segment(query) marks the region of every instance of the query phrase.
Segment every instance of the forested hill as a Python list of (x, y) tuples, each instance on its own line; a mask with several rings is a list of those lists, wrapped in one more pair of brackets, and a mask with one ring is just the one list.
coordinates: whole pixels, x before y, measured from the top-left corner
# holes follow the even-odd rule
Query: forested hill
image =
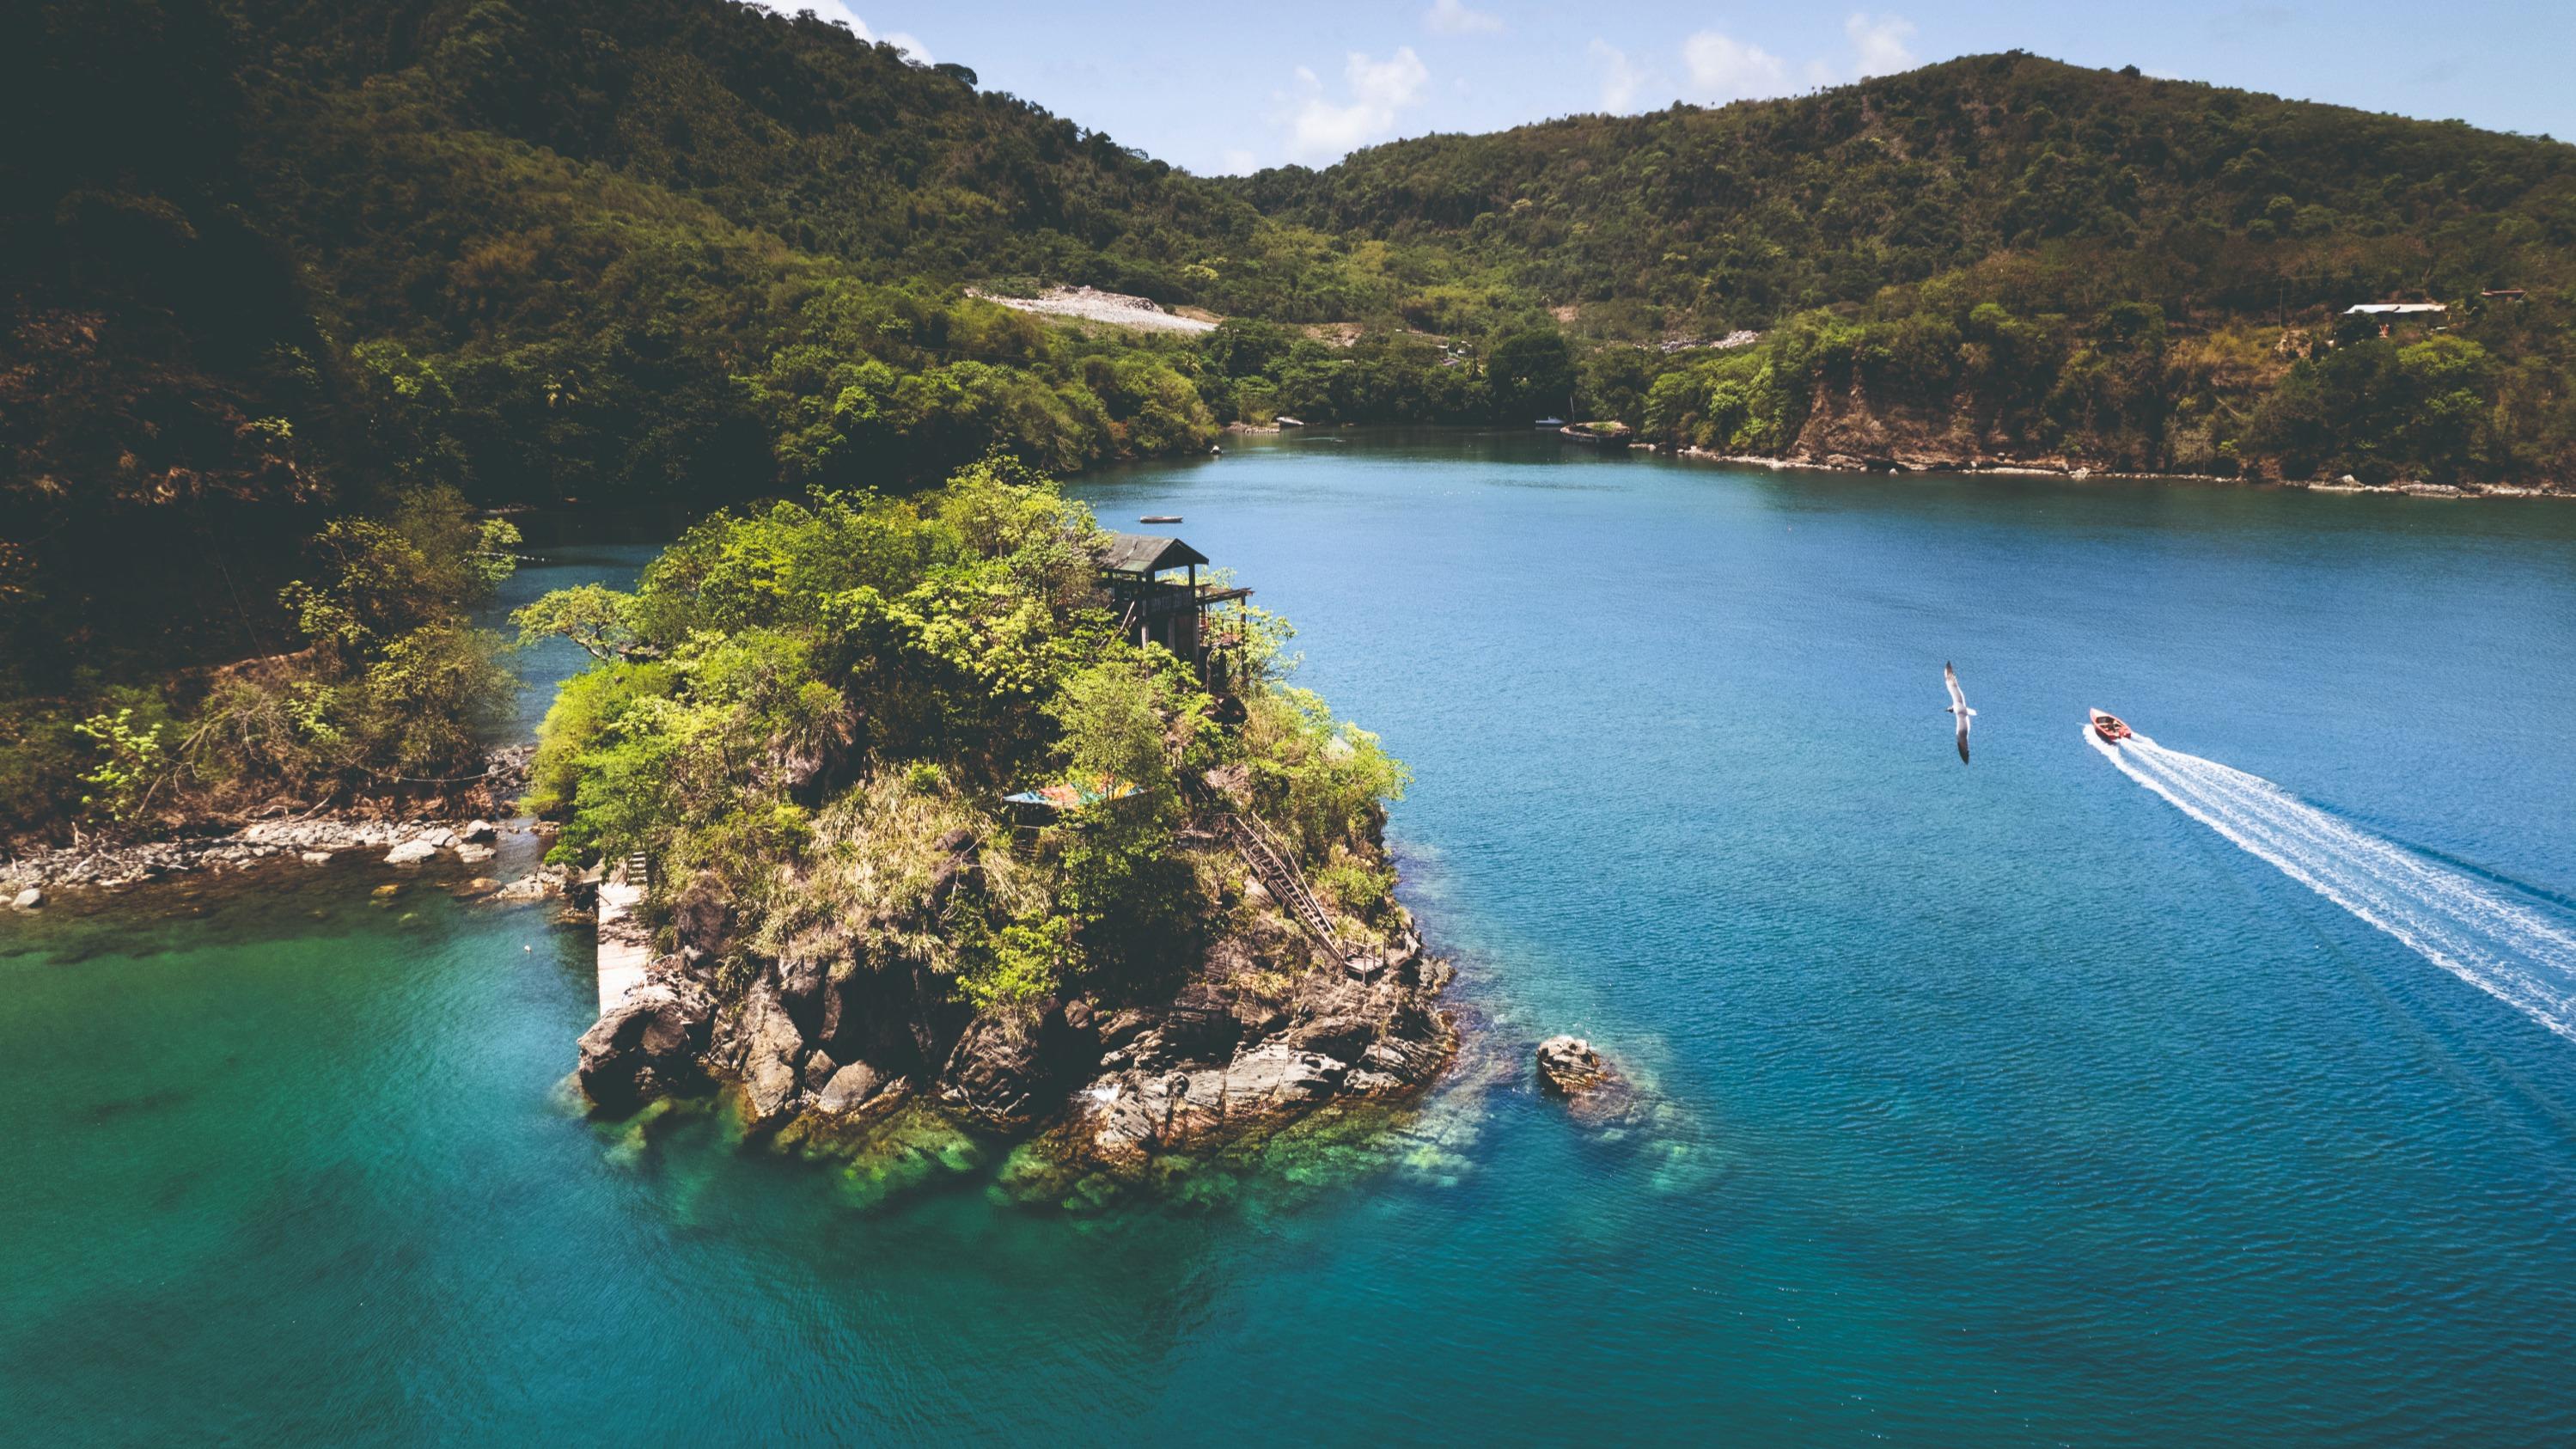
[[(378, 600), (382, 619), (447, 620), (471, 535), (456, 525), (458, 502), (716, 500), (823, 485), (905, 487), (1000, 445), (1059, 471), (1099, 458), (1205, 447), (1215, 433), (1187, 343), (1073, 333), (962, 294), (964, 280), (1062, 276), (1185, 296), (1181, 270), (1268, 228), (1243, 202), (948, 70), (920, 68), (843, 30), (719, 0), (60, 0), (0, 9), (0, 354), (0, 828), (71, 807), (89, 746), (72, 726), (111, 703), (178, 728), (196, 710), (202, 665), (267, 654), (330, 674), (297, 685), (358, 692), (400, 634), (365, 630), (326, 649), (311, 610), (286, 607), (290, 580), (327, 592), (362, 577), (409, 598)], [(373, 702), (262, 729), (360, 748), (359, 713), (389, 742), (435, 691), (387, 673)], [(354, 513), (393, 525), (360, 548), (323, 526)]]
[[(276, 646), (274, 594), (296, 538), (327, 516), (416, 487), (451, 487), (481, 501), (755, 493), (815, 481), (902, 484), (1006, 442), (1048, 467), (1205, 443), (1213, 424), (1172, 351), (1076, 338), (959, 294), (963, 280), (1059, 276), (1186, 296), (1181, 270), (1264, 225), (1245, 203), (1022, 102), (980, 91), (963, 68), (923, 69), (837, 28), (718, 0), (61, 0), (0, 15), (0, 258), (9, 308), (0, 318), (1, 598), (17, 665), (61, 642), (108, 652), (165, 640), (178, 655)], [(103, 562), (165, 553), (172, 566), (102, 590)], [(227, 584), (206, 572), (218, 555), (243, 571)], [(218, 587), (243, 607), (192, 607)]]
[(722, 0), (239, 0), (239, 26), (265, 56), (248, 83), (277, 98), (281, 118), (311, 104), (316, 92), (372, 90), (371, 108), (414, 129), (466, 130), (510, 139), (702, 202), (734, 225), (773, 236), (807, 253), (869, 264), (875, 275), (979, 280), (1000, 275), (1080, 276), (1099, 285), (1173, 295), (1183, 266), (1250, 241), (1260, 219), (1248, 204), (1015, 97), (983, 91), (967, 66), (921, 67), (809, 15), (793, 19)]
[(1869, 300), (1884, 286), (1921, 281), (2008, 252), (2061, 248), (2109, 266), (2103, 288), (2169, 311), (2262, 311), (2365, 300), (2405, 288), (2451, 298), (2486, 288), (2564, 286), (2576, 275), (2576, 147), (2556, 142), (2061, 63), (2019, 53), (1965, 58), (1797, 98), (1619, 116), (1580, 116), (1488, 135), (1428, 137), (1365, 149), (1328, 170), (1276, 169), (1231, 184), (1267, 214), (1338, 235), (1440, 250), (1555, 304), (1580, 303), (1607, 328), (1765, 326), (1798, 309)]
[[(2564, 145), (2006, 56), (1973, 58), (1797, 98), (1374, 147), (1328, 170), (1196, 179), (947, 67), (922, 67), (836, 27), (727, 0), (37, 0), (0, 10), (0, 506), (0, 831), (62, 818), (184, 737), (200, 784), (255, 760), (234, 795), (470, 766), (495, 642), (464, 627), (464, 602), (502, 560), (469, 507), (576, 499), (590, 505), (920, 487), (997, 448), (1053, 474), (1110, 458), (1204, 450), (1228, 421), (1493, 421), (1575, 408), (1673, 446), (1934, 464), (2010, 459), (2305, 479), (2576, 485), (2576, 153)], [(1078, 282), (1227, 314), (1204, 338), (1057, 325), (969, 294)], [(2452, 305), (2442, 324), (2382, 338), (2343, 307), (2402, 294)], [(1765, 336), (1729, 351), (1688, 345), (1740, 327)], [(266, 658), (258, 683), (213, 666)]]

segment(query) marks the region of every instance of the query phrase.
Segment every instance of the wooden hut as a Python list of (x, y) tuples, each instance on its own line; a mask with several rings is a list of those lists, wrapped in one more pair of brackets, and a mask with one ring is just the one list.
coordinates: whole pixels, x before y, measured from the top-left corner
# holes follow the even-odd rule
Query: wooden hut
[(1103, 583), (1121, 619), (1121, 632), (1138, 644), (1158, 643), (1200, 669), (1203, 678), (1213, 677), (1212, 656), (1231, 646), (1239, 651), (1243, 636), (1239, 623), (1228, 630), (1209, 617), (1213, 606), (1249, 599), (1251, 589), (1200, 583), (1198, 572), (1209, 558), (1175, 537), (1112, 532), (1098, 555)]

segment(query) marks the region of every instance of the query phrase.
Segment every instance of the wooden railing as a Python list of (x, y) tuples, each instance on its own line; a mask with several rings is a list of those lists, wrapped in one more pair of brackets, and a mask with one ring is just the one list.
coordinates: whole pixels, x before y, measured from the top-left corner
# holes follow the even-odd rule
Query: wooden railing
[(1338, 958), (1346, 954), (1328, 916), (1310, 890), (1291, 853), (1259, 818), (1244, 811), (1226, 810), (1219, 817), (1239, 854), (1268, 892), (1312, 938)]

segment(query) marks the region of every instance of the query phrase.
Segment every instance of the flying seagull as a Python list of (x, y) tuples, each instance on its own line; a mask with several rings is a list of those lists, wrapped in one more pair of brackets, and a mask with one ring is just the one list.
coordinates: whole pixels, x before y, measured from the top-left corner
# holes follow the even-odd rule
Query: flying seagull
[(1954, 715), (1957, 748), (1963, 764), (1969, 762), (1971, 718), (1978, 712), (1968, 707), (1953, 667), (1945, 661), (1944, 678), (1951, 702), (1946, 711)]

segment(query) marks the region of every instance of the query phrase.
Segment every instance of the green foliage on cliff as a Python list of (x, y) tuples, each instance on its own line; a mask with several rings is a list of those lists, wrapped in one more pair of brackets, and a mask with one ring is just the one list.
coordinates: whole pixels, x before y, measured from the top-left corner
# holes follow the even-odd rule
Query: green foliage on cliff
[(285, 796), (315, 801), (359, 794), (448, 793), (483, 773), (485, 747), (516, 697), (516, 681), (499, 661), (505, 640), (470, 625), (466, 613), (512, 571), (516, 530), (498, 521), (475, 522), (452, 493), (418, 493), (386, 519), (338, 519), (308, 543), (302, 575), (279, 590), (301, 647), (181, 676), (163, 691), (105, 684), (68, 697), (25, 699), (0, 714), (0, 819), (15, 823), (81, 817), (98, 826), (143, 829)]
[[(1277, 682), (1265, 651), (1232, 683), (1230, 712), (1183, 660), (1121, 638), (1100, 588), (1089, 515), (1015, 464), (994, 459), (962, 470), (937, 490), (908, 497), (836, 492), (709, 519), (654, 562), (632, 596), (552, 596), (519, 615), (532, 634), (567, 632), (599, 649), (602, 664), (565, 684), (544, 725), (528, 808), (563, 823), (557, 854), (572, 861), (647, 851), (667, 892), (709, 877), (744, 919), (743, 934), (767, 955), (866, 960), (898, 934), (980, 1008), (1017, 1008), (1072, 985), (1115, 991), (1191, 961), (1211, 908), (1175, 840), (1190, 783), (1213, 767), (1241, 765), (1253, 800), (1314, 862), (1341, 864), (1356, 917), (1383, 920), (1378, 802), (1401, 792), (1405, 775), (1365, 734), (1334, 722), (1318, 699)], [(1001, 796), (1055, 781), (1131, 787), (1056, 815), (1006, 816)], [(989, 842), (982, 864), (941, 886), (940, 862), (966, 838)], [(937, 932), (907, 925), (936, 910)]]
[(1778, 455), (1800, 446), (1862, 454), (1902, 449), (1921, 457), (2060, 457), (2094, 467), (2299, 478), (2352, 474), (2367, 482), (2542, 483), (2576, 476), (2576, 404), (2558, 357), (2576, 301), (2466, 302), (2441, 332), (2402, 323), (2383, 339), (2374, 327), (2335, 336), (2249, 321), (2184, 329), (2147, 303), (2085, 304), (2099, 282), (2045, 264), (1998, 261), (1917, 286), (1890, 289), (1864, 309), (1800, 314), (1749, 347), (1681, 356), (1646, 391), (1640, 422), (1654, 440), (1730, 453)]

